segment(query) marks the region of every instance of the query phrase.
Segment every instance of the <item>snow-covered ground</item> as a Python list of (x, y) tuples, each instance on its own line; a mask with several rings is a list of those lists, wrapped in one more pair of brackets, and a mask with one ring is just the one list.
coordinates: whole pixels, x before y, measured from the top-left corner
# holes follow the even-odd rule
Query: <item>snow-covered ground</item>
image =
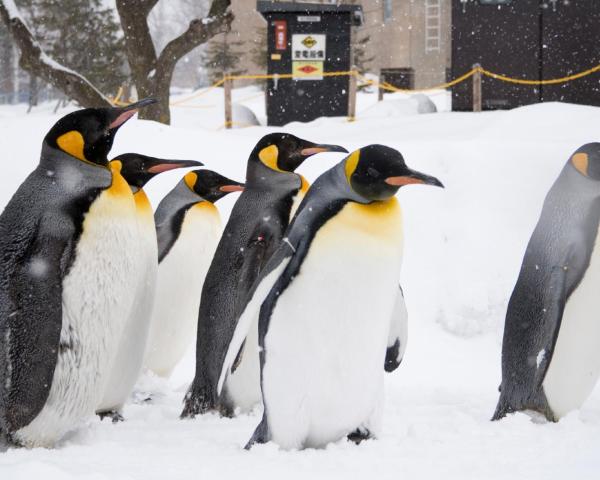
[[(500, 376), (500, 354), (503, 317), (526, 244), (537, 219), (546, 192), (572, 151), (582, 144), (600, 139), (600, 108), (560, 104), (542, 104), (510, 111), (416, 115), (414, 106), (399, 95), (386, 96), (384, 104), (377, 104), (375, 94), (359, 94), (357, 122), (349, 123), (343, 118), (320, 119), (307, 124), (294, 123), (280, 129), (262, 127), (222, 130), (222, 91), (216, 89), (190, 102), (194, 107), (173, 107), (173, 127), (133, 120), (119, 132), (113, 154), (135, 151), (156, 156), (197, 159), (228, 176), (242, 180), (248, 153), (263, 134), (281, 129), (310, 140), (344, 145), (350, 150), (375, 142), (401, 150), (409, 166), (442, 179), (446, 190), (414, 186), (403, 188), (399, 196), (405, 215), (406, 246), (402, 277), (410, 316), (410, 340), (404, 363), (395, 373), (386, 376), (386, 400), (383, 437), (356, 446), (343, 440), (322, 450), (283, 452), (270, 443), (247, 452), (242, 449), (260, 418), (259, 412), (226, 420), (213, 415), (180, 421), (181, 401), (194, 370), (193, 348), (168, 382), (153, 378), (144, 378), (138, 388), (157, 392), (153, 404), (130, 403), (125, 409), (126, 423), (115, 425), (94, 419), (63, 441), (56, 450), (12, 450), (0, 455), (0, 479), (141, 479), (275, 478), (514, 479), (600, 479), (600, 387), (579, 411), (574, 412), (556, 424), (537, 424), (521, 413), (495, 424), (489, 421), (495, 407)], [(0, 206), (4, 205), (38, 159), (41, 140), (54, 121), (66, 111), (54, 115), (46, 105), (26, 116), (24, 106), (0, 107)], [(235, 90), (234, 101), (249, 106), (264, 123), (264, 97), (251, 87)], [(300, 171), (311, 180), (343, 157), (339, 154), (322, 154), (307, 161)], [(153, 181), (148, 190), (155, 205), (183, 173), (172, 171)], [(231, 195), (219, 204), (225, 217), (237, 196)], [(445, 93), (432, 96), (440, 110), (448, 110)]]

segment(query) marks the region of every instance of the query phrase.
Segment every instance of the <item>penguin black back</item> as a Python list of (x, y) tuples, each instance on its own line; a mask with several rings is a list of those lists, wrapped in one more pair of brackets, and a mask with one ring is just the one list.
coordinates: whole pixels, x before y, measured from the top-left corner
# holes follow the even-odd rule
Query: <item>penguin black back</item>
[(303, 184), (301, 177), (293, 172), (306, 158), (317, 153), (327, 151), (347, 151), (340, 146), (315, 144), (288, 134), (276, 133), (263, 137), (251, 152), (247, 166), (246, 186), (232, 211), (207, 275), (202, 292), (198, 324), (196, 374), (191, 388), (187, 395), (182, 416), (193, 416), (219, 407), (224, 414), (232, 408), (217, 398), (216, 389), (220, 372), (236, 323), (241, 303), (262, 268), (274, 250), (288, 224), (293, 201)]

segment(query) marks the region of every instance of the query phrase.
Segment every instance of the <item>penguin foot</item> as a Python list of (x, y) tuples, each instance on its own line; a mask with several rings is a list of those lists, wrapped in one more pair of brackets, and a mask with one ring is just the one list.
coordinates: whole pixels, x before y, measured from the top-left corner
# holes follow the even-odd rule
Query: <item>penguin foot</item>
[(190, 396), (186, 396), (184, 403), (184, 407), (180, 416), (181, 419), (188, 418), (192, 419), (196, 417), (196, 415), (200, 415), (204, 414), (208, 412), (213, 408), (210, 402), (203, 398), (194, 398)]
[(108, 411), (104, 412), (101, 412), (97, 413), (102, 422), (105, 418), (109, 418), (111, 419), (113, 424), (125, 421), (125, 419), (119, 412), (115, 411)]
[(217, 407), (212, 399), (212, 395), (208, 394), (207, 390), (203, 389), (198, 393), (191, 389), (189, 390), (184, 399), (184, 407), (180, 416), (181, 419), (188, 418), (194, 419), (196, 415), (202, 415), (212, 411), (218, 411), (222, 414)]
[(356, 430), (348, 435), (347, 434), (347, 439), (357, 445), (361, 443), (362, 441), (367, 440), (373, 438), (370, 432), (366, 429), (361, 427)]

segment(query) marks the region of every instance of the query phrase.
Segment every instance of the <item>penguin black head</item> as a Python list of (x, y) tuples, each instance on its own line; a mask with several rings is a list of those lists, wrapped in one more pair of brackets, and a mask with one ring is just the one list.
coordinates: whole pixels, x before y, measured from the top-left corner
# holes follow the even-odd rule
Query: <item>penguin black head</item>
[(204, 170), (200, 169), (187, 173), (184, 178), (186, 185), (194, 192), (204, 199), (212, 203), (220, 199), (229, 193), (244, 190), (244, 184), (235, 181), (221, 175), (216, 172), (209, 170)]
[(151, 157), (135, 153), (127, 153), (118, 156), (111, 160), (111, 162), (119, 161), (121, 165), (120, 173), (131, 187), (140, 189), (156, 175), (173, 169), (195, 167), (204, 165), (200, 162), (191, 160), (171, 160)]
[(43, 141), (50, 147), (63, 152), (84, 162), (104, 166), (108, 166), (107, 156), (112, 146), (117, 130), (141, 108), (157, 102), (154, 98), (148, 98), (125, 107), (105, 108), (86, 108), (69, 114), (60, 119), (51, 129)]
[(600, 143), (590, 143), (582, 146), (572, 155), (569, 161), (576, 170), (584, 176), (593, 180), (600, 181)]
[(345, 160), (344, 166), (346, 178), (352, 190), (364, 198), (370, 201), (386, 200), (396, 194), (400, 187), (411, 184), (421, 184), (437, 186), (443, 188), (443, 184), (435, 178), (410, 169), (405, 163), (402, 155), (397, 150), (381, 145), (370, 145), (353, 152)]
[(287, 133), (273, 133), (265, 136), (257, 143), (250, 157), (251, 160), (256, 159), (272, 170), (278, 171), (291, 172), (295, 171), (303, 162), (307, 158), (315, 154), (323, 152), (340, 152), (349, 153), (346, 149), (337, 145), (317, 144), (297, 137)]

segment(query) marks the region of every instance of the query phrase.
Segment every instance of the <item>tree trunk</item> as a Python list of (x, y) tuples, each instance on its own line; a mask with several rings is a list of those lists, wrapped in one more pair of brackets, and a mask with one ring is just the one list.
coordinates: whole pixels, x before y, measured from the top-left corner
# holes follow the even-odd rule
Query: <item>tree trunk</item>
[(20, 66), (33, 76), (38, 77), (61, 91), (84, 107), (104, 107), (112, 105), (108, 99), (93, 86), (89, 81), (79, 74), (59, 64), (45, 54), (18, 13), (12, 0), (6, 0), (6, 6), (4, 1), (0, 0), (0, 18), (9, 30), (21, 53), (20, 60)]
[(213, 0), (207, 19), (193, 19), (185, 32), (167, 44), (159, 56), (154, 48), (147, 21), (148, 14), (159, 0), (117, 0), (116, 4), (125, 36), (126, 51), (139, 98), (153, 95), (159, 102), (140, 111), (140, 118), (157, 121), (166, 124), (170, 124), (169, 92), (174, 70), (179, 60), (185, 55), (217, 34), (228, 31), (233, 18), (229, 8), (231, 0)]

